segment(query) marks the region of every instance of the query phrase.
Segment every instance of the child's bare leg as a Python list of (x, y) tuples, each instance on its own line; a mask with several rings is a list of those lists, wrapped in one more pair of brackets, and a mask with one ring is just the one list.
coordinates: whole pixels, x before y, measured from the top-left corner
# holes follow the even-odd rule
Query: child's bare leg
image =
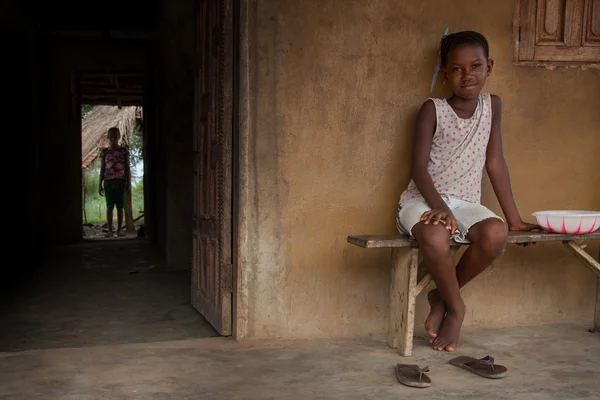
[(107, 236), (113, 235), (111, 234), (115, 231), (113, 231), (113, 208), (107, 208), (107, 216), (108, 232)]
[(506, 225), (499, 219), (495, 218), (491, 218), (476, 224), (470, 229), (467, 238), (471, 244), (457, 265), (456, 272), (457, 279), (461, 288), (486, 269), (506, 246), (508, 233)]
[[(460, 288), (461, 288), (486, 269), (504, 248), (507, 240), (507, 229), (504, 223), (500, 219), (492, 218), (483, 221), (473, 226), (469, 231), (467, 238), (471, 243), (469, 247), (462, 256), (456, 268), (456, 277)], [(432, 342), (436, 348), (444, 343), (442, 332), (444, 327), (443, 324), (439, 334), (439, 341), (437, 336)], [(439, 292), (433, 291), (428, 295), (432, 298), (436, 299), (436, 307), (440, 307), (438, 299), (441, 299)], [(443, 347), (449, 351), (454, 351), (457, 347), (447, 344)]]
[(117, 229), (117, 235), (120, 235), (121, 233), (121, 229), (123, 225), (123, 208), (118, 208), (117, 211), (117, 220), (118, 224)]
[[(437, 289), (445, 307), (442, 311), (441, 318), (446, 313), (444, 323), (434, 345), (437, 350), (444, 350), (448, 345), (456, 348), (465, 310), (465, 306), (460, 294), (459, 286), (456, 275), (453, 256), (450, 250), (450, 235), (444, 226), (430, 224), (426, 225), (422, 222), (413, 227), (413, 233), (422, 251), (424, 261), (438, 289)], [(430, 324), (435, 320), (439, 324), (441, 319), (437, 314), (441, 311), (432, 304), (432, 311), (426, 322), (426, 328), (431, 336), (435, 336), (436, 327)], [(443, 340), (439, 340), (443, 332)]]

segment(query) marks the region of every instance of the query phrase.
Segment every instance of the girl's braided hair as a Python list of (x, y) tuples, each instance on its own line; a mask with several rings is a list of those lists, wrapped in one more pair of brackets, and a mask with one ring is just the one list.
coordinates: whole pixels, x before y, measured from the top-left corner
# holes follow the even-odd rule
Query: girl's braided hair
[(463, 45), (468, 44), (478, 45), (482, 47), (486, 58), (489, 58), (489, 47), (488, 42), (482, 34), (472, 31), (462, 31), (443, 36), (440, 43), (440, 58), (442, 67), (446, 66), (448, 55), (452, 50)]

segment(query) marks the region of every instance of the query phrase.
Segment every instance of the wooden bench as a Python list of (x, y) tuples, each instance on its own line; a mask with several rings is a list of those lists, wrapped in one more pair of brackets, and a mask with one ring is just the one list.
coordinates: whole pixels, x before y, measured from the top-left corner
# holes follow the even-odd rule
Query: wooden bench
[[(365, 236), (348, 236), (348, 243), (364, 248), (392, 248), (392, 277), (390, 287), (390, 315), (389, 320), (388, 343), (392, 348), (397, 348), (399, 353), (403, 356), (412, 356), (416, 298), (432, 280), (425, 267), (419, 264), (419, 250), (417, 242), (409, 237), (404, 235), (384, 236)], [(574, 241), (589, 240), (600, 240), (600, 232), (581, 235), (575, 235), (533, 232), (510, 232), (507, 243), (518, 244), (539, 242), (561, 242), (581, 260), (597, 277), (597, 287), (594, 322), (594, 329), (600, 332), (600, 264), (580, 246)], [(452, 249), (455, 253), (463, 244), (452, 242)], [(409, 248), (408, 261), (402, 248)], [(500, 255), (493, 264), (498, 262)]]

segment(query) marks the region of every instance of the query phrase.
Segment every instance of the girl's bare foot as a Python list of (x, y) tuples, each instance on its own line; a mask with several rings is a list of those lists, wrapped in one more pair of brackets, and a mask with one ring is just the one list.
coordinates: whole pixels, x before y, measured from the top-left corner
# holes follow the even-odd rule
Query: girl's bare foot
[(433, 342), (433, 348), (436, 350), (441, 351), (445, 350), (451, 352), (455, 351), (457, 349), (460, 332), (464, 318), (465, 313), (464, 308), (457, 311), (452, 311), (448, 310), (443, 320), (439, 333)]
[(434, 289), (428, 293), (428, 301), (431, 309), (429, 314), (425, 322), (425, 327), (426, 331), (430, 338), (429, 341), (431, 344), (437, 336), (445, 314), (446, 314), (446, 306), (438, 290)]

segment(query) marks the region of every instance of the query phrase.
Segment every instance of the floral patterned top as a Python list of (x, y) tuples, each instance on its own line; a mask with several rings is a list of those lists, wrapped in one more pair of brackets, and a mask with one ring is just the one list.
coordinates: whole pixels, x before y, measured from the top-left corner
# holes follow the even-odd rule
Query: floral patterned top
[(105, 168), (104, 171), (104, 180), (122, 179), (126, 179), (126, 169), (129, 164), (129, 154), (127, 148), (120, 146), (116, 148), (107, 148), (102, 151), (102, 156)]

